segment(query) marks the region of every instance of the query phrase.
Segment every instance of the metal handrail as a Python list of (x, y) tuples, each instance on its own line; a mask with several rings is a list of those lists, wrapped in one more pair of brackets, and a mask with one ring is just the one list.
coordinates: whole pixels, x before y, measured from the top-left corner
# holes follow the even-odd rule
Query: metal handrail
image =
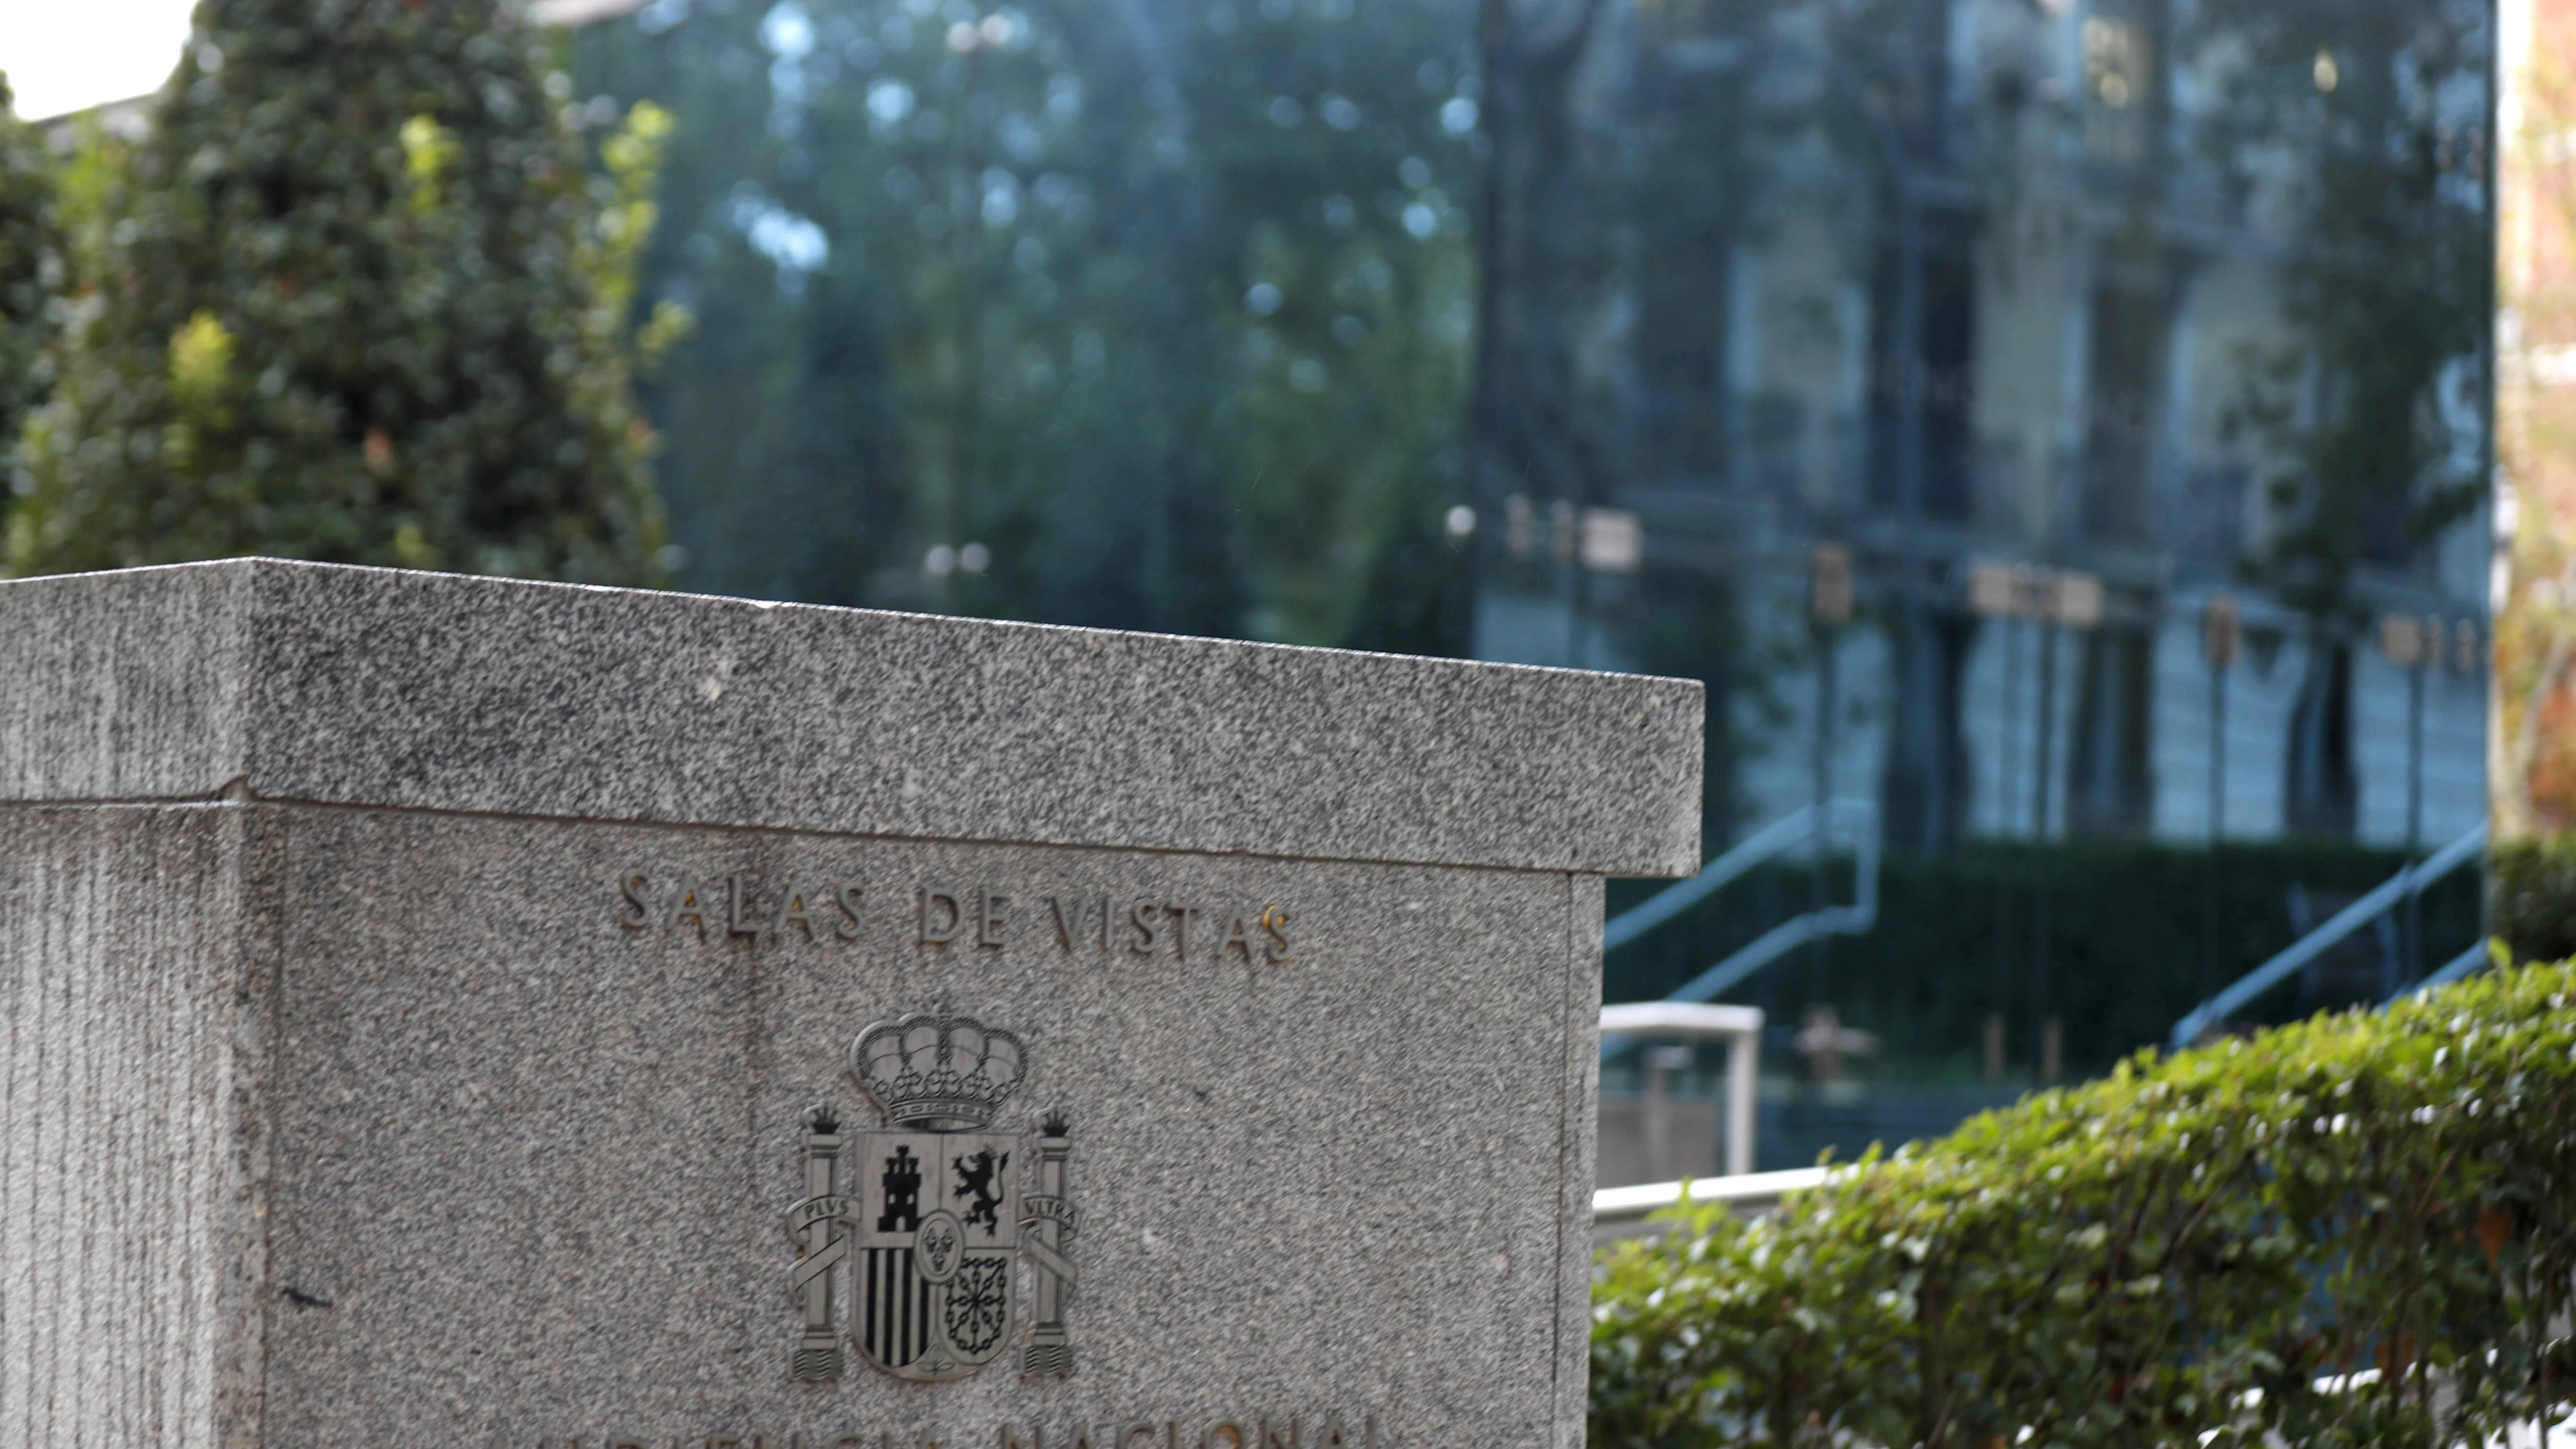
[(2412, 864), (2232, 984), (2177, 1022), (2169, 1038), (2172, 1050), (2184, 1050), (2204, 1031), (2403, 901), (2484, 851), (2487, 833), (2483, 824), (2454, 840), (2423, 861)]
[(1660, 1233), (1666, 1225), (1650, 1222), (1651, 1215), (1683, 1205), (1723, 1205), (1740, 1218), (1759, 1216), (1776, 1210), (1787, 1195), (1819, 1187), (1854, 1170), (1849, 1164), (1832, 1168), (1814, 1167), (1597, 1189), (1593, 1198), (1595, 1246), (1617, 1238)]
[[(1639, 1039), (1722, 1040), (1727, 1046), (1727, 1108), (1724, 1140), (1726, 1173), (1739, 1175), (1752, 1172), (1755, 1157), (1756, 1105), (1760, 1041), (1766, 1015), (1757, 1007), (1656, 1002), (1604, 1006), (1600, 1020), (1600, 1048), (1603, 1059)], [(1649, 1094), (1659, 1091), (1650, 1073)]]
[(1803, 807), (1755, 832), (1717, 857), (1693, 877), (1669, 887), (1607, 922), (1604, 931), (1603, 950), (1615, 949), (1690, 908), (1710, 894), (1813, 834), (1814, 806)]
[(2419, 981), (2402, 990), (2383, 1004), (2383, 1009), (2409, 997), (2419, 995), (2433, 988), (2453, 983), (2466, 977), (2490, 962), (2491, 954), (2487, 940), (2481, 940)]
[[(1603, 950), (1613, 950), (1675, 917), (1720, 888), (1767, 861), (1817, 837), (1815, 806), (1805, 806), (1767, 825), (1711, 861), (1698, 875), (1673, 885), (1610, 920), (1604, 928)], [(1862, 912), (1874, 923), (1876, 906), (1878, 850), (1877, 809), (1874, 800), (1846, 797), (1827, 802), (1827, 830), (1843, 820), (1856, 824), (1861, 869), (1854, 906), (1828, 908), (1823, 914)]]
[(1753, 1161), (1754, 1111), (1762, 1014), (1757, 1008), (1696, 1006), (1797, 945), (1831, 933), (1865, 933), (1874, 928), (1878, 909), (1880, 842), (1876, 802), (1856, 797), (1827, 801), (1823, 812), (1806, 806), (1760, 830), (1713, 861), (1695, 877), (1668, 888), (1608, 922), (1603, 933), (1606, 952), (1671, 919), (1761, 863), (1810, 840), (1821, 859), (1828, 833), (1838, 821), (1851, 821), (1857, 832), (1855, 902), (1806, 912), (1737, 951), (1661, 1001), (1604, 1007), (1599, 1042), (1604, 1060), (1642, 1036), (1722, 1037), (1728, 1044), (1728, 1122), (1725, 1141), (1729, 1174), (1749, 1174)]
[(1875, 928), (1878, 908), (1880, 843), (1875, 802), (1845, 798), (1830, 803), (1832, 814), (1853, 819), (1858, 825), (1855, 866), (1855, 899), (1850, 906), (1830, 906), (1791, 918), (1726, 957), (1668, 995), (1667, 1001), (1704, 1002), (1720, 995), (1798, 947), (1828, 935), (1866, 934)]

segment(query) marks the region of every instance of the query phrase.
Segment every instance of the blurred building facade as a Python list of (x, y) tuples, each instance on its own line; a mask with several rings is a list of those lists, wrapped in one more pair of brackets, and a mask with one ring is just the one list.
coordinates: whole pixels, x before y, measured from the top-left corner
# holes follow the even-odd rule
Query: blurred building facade
[[(1886, 869), (1875, 926), (1784, 955), (1726, 988), (1772, 1013), (1771, 1061), (1819, 1079), (1763, 1136), (1789, 1161), (1931, 1130), (2023, 1083), (2106, 1067), (2401, 868), (2482, 821), (2493, 241), (2486, 163), (2496, 19), (2482, 0), (1715, 0), (1136, 0), (1112, 26), (1068, 0), (657, 0), (572, 46), (584, 114), (649, 97), (680, 118), (643, 290), (691, 309), (700, 329), (650, 389), (686, 588), (1693, 676), (1712, 691), (1706, 837), (1712, 851), (1823, 796), (1877, 801)], [(1855, 887), (1848, 862), (1776, 859), (1605, 959), (1608, 1000), (1663, 996)], [(2477, 930), (2477, 881), (2469, 871), (2268, 998), (2254, 1020), (2377, 999), (2457, 952)], [(1799, 1024), (1824, 1007), (1886, 1049), (1835, 1083), (1798, 1061)], [(1614, 914), (1650, 887), (1614, 883)]]
[[(1496, 217), (1480, 428), (1476, 653), (1518, 662), (1701, 672), (1713, 686), (1713, 837), (1784, 815), (1823, 792), (1880, 797), (1895, 843), (2127, 834), (2184, 843), (2309, 835), (2428, 847), (2484, 823), (2490, 538), (2484, 294), (2492, 17), (2479, 5), (2318, 7), (2268, 0), (2221, 15), (2188, 0), (1572, 1), (1519, 8), (1493, 61)], [(1566, 380), (1555, 446), (1516, 446), (1517, 378)], [(1826, 594), (1847, 555), (1855, 610), (1847, 625), (1811, 606), (1823, 547)], [(1569, 156), (1580, 186), (1515, 184), (1527, 152)]]

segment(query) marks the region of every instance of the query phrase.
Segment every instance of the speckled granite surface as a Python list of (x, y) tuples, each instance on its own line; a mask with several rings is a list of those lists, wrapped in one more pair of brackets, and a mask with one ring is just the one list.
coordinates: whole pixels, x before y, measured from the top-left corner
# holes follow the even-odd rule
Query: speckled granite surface
[[(1688, 863), (1697, 841), (1652, 833), (1697, 808), (1697, 689), (1675, 683), (251, 563), (0, 586), (11, 664), (0, 772), (27, 802), (0, 813), (0, 1442), (205, 1445), (964, 1446), (1139, 1448), (1581, 1443), (1600, 905), (1599, 861)], [(993, 1130), (1024, 1133), (1044, 1106), (1068, 1118), (1072, 1376), (1028, 1377), (1008, 1358), (951, 1383), (903, 1382), (852, 1359), (835, 1379), (799, 1381), (786, 1207), (805, 1193), (799, 1113), (828, 1102), (854, 1135), (882, 1125), (846, 1054), (867, 1023), (914, 1009), (968, 1014), (1022, 1037), (1028, 1070)], [(1224, 806), (1220, 775), (1179, 765), (1300, 747)], [(1625, 776), (1577, 761), (1626, 710)], [(1440, 774), (1434, 760), (1518, 742), (1534, 754)], [(908, 797), (899, 782), (929, 760), (965, 774)], [(1014, 1334), (1027, 1326), (1032, 1259), (1015, 1265)], [(1395, 809), (1428, 793), (1454, 799), (1459, 817)], [(1648, 843), (1608, 826), (1625, 809)]]
[(1654, 875), (1697, 870), (1702, 689), (1692, 682), (380, 570), (250, 560), (0, 583), (0, 800), (203, 798), (239, 777), (261, 798), (656, 822), (775, 826), (887, 835)]

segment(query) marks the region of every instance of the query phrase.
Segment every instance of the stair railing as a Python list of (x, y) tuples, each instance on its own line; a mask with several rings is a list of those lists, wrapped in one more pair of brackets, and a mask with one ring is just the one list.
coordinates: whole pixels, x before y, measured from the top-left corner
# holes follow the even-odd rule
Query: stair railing
[[(2421, 862), (2413, 863), (2212, 997), (2176, 1023), (2169, 1038), (2172, 1051), (2186, 1049), (2207, 1030), (2319, 956), (2458, 867), (2482, 855), (2488, 834), (2482, 825), (2451, 841)], [(2441, 967), (2425, 985), (2467, 974), (2483, 955), (2483, 945)]]
[(1865, 934), (1875, 927), (1879, 895), (1880, 837), (1876, 802), (1858, 797), (1830, 800), (1820, 818), (1815, 806), (1804, 807), (1761, 829), (1712, 861), (1699, 875), (1668, 888), (1607, 922), (1603, 949), (1613, 949), (1666, 922), (1758, 866), (1806, 845), (1822, 853), (1838, 830), (1847, 832), (1855, 850), (1855, 898), (1851, 904), (1826, 906), (1791, 918), (1719, 961), (1665, 998), (1674, 1002), (1708, 1002), (1798, 947), (1831, 934)]

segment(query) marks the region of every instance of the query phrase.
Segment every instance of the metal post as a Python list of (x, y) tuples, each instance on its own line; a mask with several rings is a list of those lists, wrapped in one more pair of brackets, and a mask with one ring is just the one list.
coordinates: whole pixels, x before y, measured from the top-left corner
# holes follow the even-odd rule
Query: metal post
[(2018, 735), (2017, 697), (2019, 685), (2020, 633), (2010, 615), (1996, 615), (1992, 621), (2000, 636), (2002, 684), (1998, 704), (1999, 723), (1996, 834), (2008, 837), (2015, 811), (2010, 791), (2017, 774), (2016, 748)]
[(2440, 619), (2393, 613), (2380, 616), (2376, 633), (2379, 652), (2388, 663), (2407, 672), (2409, 689), (2407, 785), (2404, 854), (2406, 866), (2400, 877), (2408, 885), (2394, 909), (2400, 938), (2395, 961), (2383, 964), (2382, 997), (2393, 996), (2403, 982), (2387, 978), (2400, 976), (2408, 983), (2422, 976), (2420, 883), (2414, 879), (2421, 847), (2421, 763), (2424, 698), (2427, 670), (2437, 665), (2444, 651), (2444, 629)]
[(2217, 985), (2220, 894), (2219, 853), (2223, 836), (2224, 780), (2224, 723), (2226, 676), (2223, 666), (2211, 664), (2208, 750), (2209, 788), (2201, 964), (2198, 998), (2205, 1001)]
[[(963, 82), (951, 150), (950, 203), (955, 234), (950, 259), (956, 292), (952, 322), (955, 376), (949, 411), (948, 476), (944, 505), (949, 545), (962, 549), (974, 532), (973, 478), (977, 463), (975, 446), (980, 425), (981, 238), (982, 234), (980, 183), (982, 156), (975, 140), (975, 102), (980, 82), (982, 46), (969, 29), (965, 48)], [(940, 608), (951, 607), (963, 569), (953, 569), (938, 582)]]
[[(1989, 621), (1998, 632), (2003, 682), (1998, 703), (1999, 727), (1997, 778), (1996, 834), (2008, 840), (2016, 812), (2010, 788), (2017, 781), (2018, 697), (2022, 630), (2009, 614), (1996, 614)], [(1993, 884), (1994, 952), (1991, 1012), (1996, 1023), (1997, 1045), (1989, 1055), (1996, 1076), (2007, 1058), (2001, 1043), (2008, 1012), (2011, 957), (2012, 891), (2005, 872), (1998, 870)]]
[(1578, 522), (1575, 560), (1566, 565), (1569, 575), (1568, 668), (1589, 669), (1588, 654), (1590, 640), (1588, 613), (1589, 598), (1588, 577), (1580, 557), (1580, 539)]
[[(2040, 648), (2036, 778), (2033, 807), (2033, 838), (2042, 843), (2048, 839), (2053, 776), (2053, 720), (2057, 627), (2053, 619), (2043, 618), (2035, 627)], [(2049, 1054), (2049, 957), (2051, 949), (2050, 892), (2044, 873), (2034, 882), (2031, 999), (2035, 1033), (2034, 1064), (2041, 1063)]]
[(1899, 484), (1906, 519), (1917, 524), (1926, 516), (1924, 438), (1925, 416), (1922, 372), (1924, 335), (1923, 278), (1923, 247), (1919, 208), (1901, 147), (1893, 139), (1881, 138), (1898, 213), (1899, 243), (1898, 315), (1901, 352), (1899, 370)]
[(2055, 621), (2044, 618), (2034, 623), (2039, 647), (2034, 792), (2031, 837), (2042, 843), (2049, 838), (2053, 777), (2053, 704), (2057, 631)]
[[(1817, 688), (1813, 731), (1810, 908), (1819, 918), (1828, 907), (1827, 854), (1834, 709), (1839, 629), (1852, 616), (1853, 590), (1850, 553), (1838, 544), (1820, 543), (1812, 552), (1810, 578), (1810, 628), (1817, 652)], [(1829, 933), (1818, 930), (1811, 939), (1811, 1001), (1823, 1001), (1827, 983)]]
[[(1818, 677), (1816, 703), (1817, 721), (1813, 750), (1812, 860), (1810, 877), (1810, 911), (1820, 914), (1828, 908), (1827, 860), (1830, 777), (1831, 722), (1835, 696), (1835, 634), (1830, 628), (1816, 630), (1819, 642)], [(1826, 989), (1829, 935), (1820, 929), (1811, 940), (1811, 1000), (1822, 1000)]]
[[(1898, 477), (1902, 518), (1919, 529), (1928, 514), (1924, 474), (1923, 301), (1923, 247), (1919, 209), (1902, 144), (1883, 120), (1873, 120), (1873, 133), (1885, 162), (1898, 220)], [(1911, 556), (1910, 548), (1900, 565), (1904, 582), (1906, 672), (1913, 683), (1903, 707), (1921, 716), (1917, 745), (1923, 752), (1923, 797), (1917, 844), (1928, 851), (1945, 845), (1950, 825), (1949, 777), (1955, 704), (1940, 685), (1939, 645), (1930, 602), (1932, 560)]]
[(1649, 1181), (1669, 1181), (1675, 1177), (1670, 1141), (1670, 1097), (1669, 1076), (1672, 1071), (1689, 1063), (1692, 1051), (1687, 1046), (1658, 1046), (1646, 1052), (1646, 1076), (1643, 1100), (1643, 1122)]
[[(2421, 848), (2423, 722), (2427, 670), (2440, 651), (2438, 629), (2432, 633), (2414, 668), (2409, 673), (2409, 757), (2405, 844), (2405, 857), (2409, 871), (2416, 867)], [(2419, 979), (2423, 974), (2421, 886), (2412, 886), (2407, 894), (2402, 929), (2402, 982), (2384, 982), (2383, 999), (2394, 994), (2401, 984)]]
[(1567, 600), (1567, 668), (1586, 668), (1588, 591), (1581, 556), (1581, 512), (1572, 500), (1558, 499), (1550, 507), (1550, 550), (1562, 578)]
[(2225, 715), (2228, 671), (2241, 641), (2240, 617), (2234, 598), (2226, 593), (2212, 596), (2204, 613), (2204, 654), (2211, 671), (2208, 814), (2202, 956), (2198, 998), (2205, 1002), (2217, 988), (2220, 945), (2220, 850), (2224, 835), (2224, 806), (2226, 782)]
[(1730, 1175), (1742, 1175), (1754, 1170), (1755, 1119), (1760, 1039), (1758, 1030), (1731, 1034), (1727, 1042), (1728, 1091), (1725, 1148), (1725, 1171)]

